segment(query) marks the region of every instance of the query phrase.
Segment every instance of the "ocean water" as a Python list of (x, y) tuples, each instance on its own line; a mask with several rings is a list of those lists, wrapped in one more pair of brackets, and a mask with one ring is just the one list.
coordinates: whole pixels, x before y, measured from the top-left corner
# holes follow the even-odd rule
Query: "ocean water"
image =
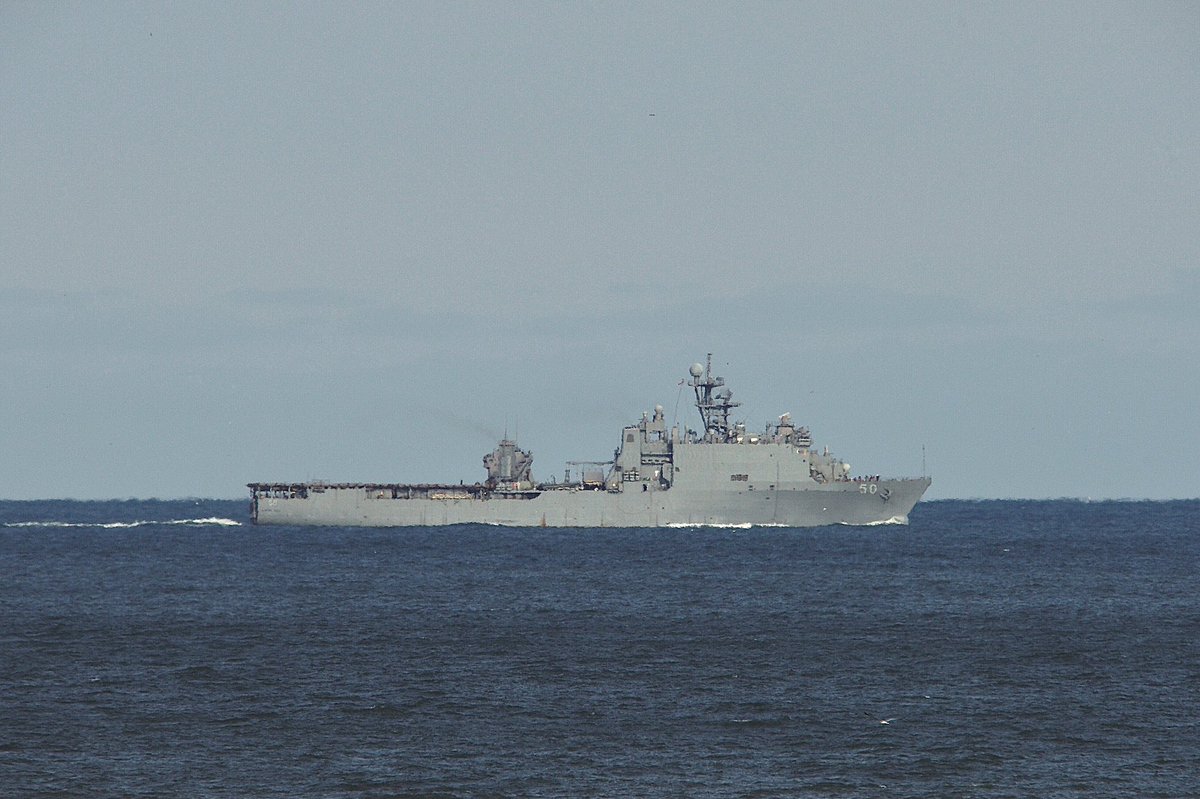
[(813, 529), (528, 530), (472, 527), (396, 529), (252, 527), (245, 502), (0, 502), (0, 797), (1200, 797), (1200, 502), (928, 502), (916, 506), (908, 526)]

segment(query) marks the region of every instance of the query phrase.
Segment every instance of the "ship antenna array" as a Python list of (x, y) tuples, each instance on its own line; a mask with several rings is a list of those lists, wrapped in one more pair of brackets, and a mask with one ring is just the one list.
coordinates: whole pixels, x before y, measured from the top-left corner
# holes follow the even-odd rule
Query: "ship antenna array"
[(695, 364), (690, 368), (691, 380), (687, 383), (694, 388), (696, 399), (696, 406), (701, 416), (705, 431), (705, 439), (711, 441), (724, 442), (730, 440), (729, 411), (742, 404), (732, 400), (732, 392), (728, 389), (720, 390), (725, 384), (724, 378), (712, 375), (711, 364), (711, 353), (708, 353), (706, 365)]

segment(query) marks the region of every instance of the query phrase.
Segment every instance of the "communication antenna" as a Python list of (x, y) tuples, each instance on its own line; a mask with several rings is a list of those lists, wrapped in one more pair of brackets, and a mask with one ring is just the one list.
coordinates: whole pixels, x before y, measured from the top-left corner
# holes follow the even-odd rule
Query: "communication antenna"
[(683, 388), (686, 383), (686, 379), (680, 379), (678, 382), (678, 387), (677, 399), (675, 404), (672, 423), (672, 427), (676, 427), (678, 424), (678, 408), (681, 400)]
[(688, 371), (692, 378), (687, 384), (695, 389), (696, 406), (701, 416), (705, 431), (705, 440), (712, 442), (725, 442), (730, 440), (729, 410), (742, 404), (732, 400), (732, 392), (727, 389), (723, 378), (712, 374), (711, 363), (711, 353), (708, 353), (706, 364), (694, 363)]

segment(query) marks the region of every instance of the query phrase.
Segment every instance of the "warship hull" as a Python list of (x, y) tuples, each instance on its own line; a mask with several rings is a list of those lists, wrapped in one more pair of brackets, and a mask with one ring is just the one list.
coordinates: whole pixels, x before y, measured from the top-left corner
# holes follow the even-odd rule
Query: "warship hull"
[(838, 524), (859, 525), (907, 523), (909, 513), (931, 483), (928, 477), (860, 482), (835, 483), (801, 488), (747, 489), (740, 491), (690, 491), (680, 486), (667, 491), (623, 492), (615, 494), (604, 489), (564, 488), (507, 495), (490, 494), (473, 486), (412, 486), (400, 484), (277, 486), (272, 497), (266, 486), (252, 501), (252, 519), (258, 524), (390, 527), (483, 524), (507, 526), (588, 527), (751, 526), (809, 527)]

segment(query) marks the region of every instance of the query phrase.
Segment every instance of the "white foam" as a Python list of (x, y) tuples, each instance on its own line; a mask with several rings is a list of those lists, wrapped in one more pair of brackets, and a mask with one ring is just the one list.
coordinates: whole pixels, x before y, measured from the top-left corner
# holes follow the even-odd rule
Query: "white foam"
[(881, 520), (863, 523), (858, 526), (902, 525), (907, 525), (909, 522), (907, 515), (898, 515), (886, 520)]
[(242, 526), (242, 522), (230, 519), (218, 517), (208, 517), (195, 519), (155, 520), (141, 520), (126, 522), (85, 522), (39, 521), (15, 522), (5, 523), (1, 526), (11, 528), (31, 527), (36, 528), (99, 528), (108, 529), (131, 528), (156, 525), (220, 526), (228, 527)]
[(668, 523), (665, 527), (672, 528), (706, 528), (729, 529), (775, 528), (790, 528), (792, 525), (774, 522), (776, 523)]
[(235, 520), (218, 517), (207, 517), (198, 519), (173, 520), (166, 522), (158, 522), (165, 524), (207, 525), (226, 526), (242, 526), (242, 523)]

